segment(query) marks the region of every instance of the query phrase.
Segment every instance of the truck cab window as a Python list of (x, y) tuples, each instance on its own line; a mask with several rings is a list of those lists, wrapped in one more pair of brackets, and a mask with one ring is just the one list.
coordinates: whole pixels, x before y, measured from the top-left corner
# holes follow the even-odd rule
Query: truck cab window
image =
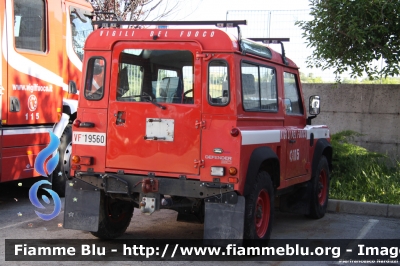
[(46, 18), (45, 3), (43, 0), (14, 0), (14, 29), (15, 47), (21, 49), (33, 50), (36, 51), (45, 52), (47, 48), (46, 40), (47, 40)]
[(86, 40), (89, 34), (93, 31), (92, 20), (91, 14), (87, 11), (82, 10), (71, 6), (70, 19), (72, 35), (72, 45), (75, 52), (82, 62), (84, 53), (83, 48)]

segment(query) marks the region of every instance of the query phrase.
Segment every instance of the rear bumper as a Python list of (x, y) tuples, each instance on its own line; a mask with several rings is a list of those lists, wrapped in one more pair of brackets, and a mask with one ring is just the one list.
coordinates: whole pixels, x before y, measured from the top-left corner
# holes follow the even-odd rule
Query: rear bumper
[(179, 179), (167, 177), (135, 175), (119, 174), (112, 174), (79, 172), (75, 174), (75, 178), (83, 181), (107, 193), (125, 194), (129, 196), (135, 193), (146, 194), (163, 194), (168, 195), (202, 199), (229, 193), (234, 191), (234, 184), (202, 182), (198, 180), (192, 180), (184, 178)]

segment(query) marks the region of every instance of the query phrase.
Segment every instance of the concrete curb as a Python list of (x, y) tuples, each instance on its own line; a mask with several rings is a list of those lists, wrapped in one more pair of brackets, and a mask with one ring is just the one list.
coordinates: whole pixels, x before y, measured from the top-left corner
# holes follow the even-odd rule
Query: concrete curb
[(327, 210), (329, 212), (344, 213), (364, 215), (379, 216), (393, 218), (400, 218), (400, 205), (369, 203), (360, 202), (341, 200), (329, 199)]

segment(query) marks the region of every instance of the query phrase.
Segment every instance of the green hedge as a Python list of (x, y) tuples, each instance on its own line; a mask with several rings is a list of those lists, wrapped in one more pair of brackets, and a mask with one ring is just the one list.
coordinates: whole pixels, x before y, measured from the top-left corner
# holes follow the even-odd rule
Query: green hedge
[(342, 131), (331, 136), (331, 141), (333, 149), (333, 168), (330, 185), (330, 198), (336, 199), (378, 203), (396, 204), (400, 204), (400, 161), (393, 166), (387, 166), (394, 164), (385, 155), (369, 151), (366, 149), (350, 143), (350, 139), (362, 135), (353, 131)]

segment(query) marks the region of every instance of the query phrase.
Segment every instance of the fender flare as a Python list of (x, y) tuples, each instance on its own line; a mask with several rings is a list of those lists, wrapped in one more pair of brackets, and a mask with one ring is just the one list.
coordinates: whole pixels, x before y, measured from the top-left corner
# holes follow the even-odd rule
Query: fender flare
[(60, 139), (66, 127), (69, 123), (69, 120), (72, 115), (76, 114), (77, 110), (77, 106), (78, 104), (77, 100), (67, 99), (63, 99), (63, 112), (60, 121), (53, 126), (53, 133)]
[(310, 176), (314, 177), (316, 173), (320, 158), (323, 155), (327, 158), (329, 167), (329, 170), (332, 171), (332, 148), (331, 143), (327, 141), (329, 140), (322, 138), (324, 139), (318, 139), (314, 152), (312, 163), (312, 175)]
[(272, 178), (273, 184), (275, 188), (279, 186), (280, 176), (279, 158), (273, 150), (269, 147), (263, 146), (265, 147), (259, 147), (253, 150), (252, 154), (251, 154), (247, 171), (245, 184), (243, 193), (244, 197), (250, 193), (253, 186), (258, 173), (263, 164), (267, 160), (272, 160), (277, 162), (273, 165), (272, 168), (275, 172), (269, 173)]

